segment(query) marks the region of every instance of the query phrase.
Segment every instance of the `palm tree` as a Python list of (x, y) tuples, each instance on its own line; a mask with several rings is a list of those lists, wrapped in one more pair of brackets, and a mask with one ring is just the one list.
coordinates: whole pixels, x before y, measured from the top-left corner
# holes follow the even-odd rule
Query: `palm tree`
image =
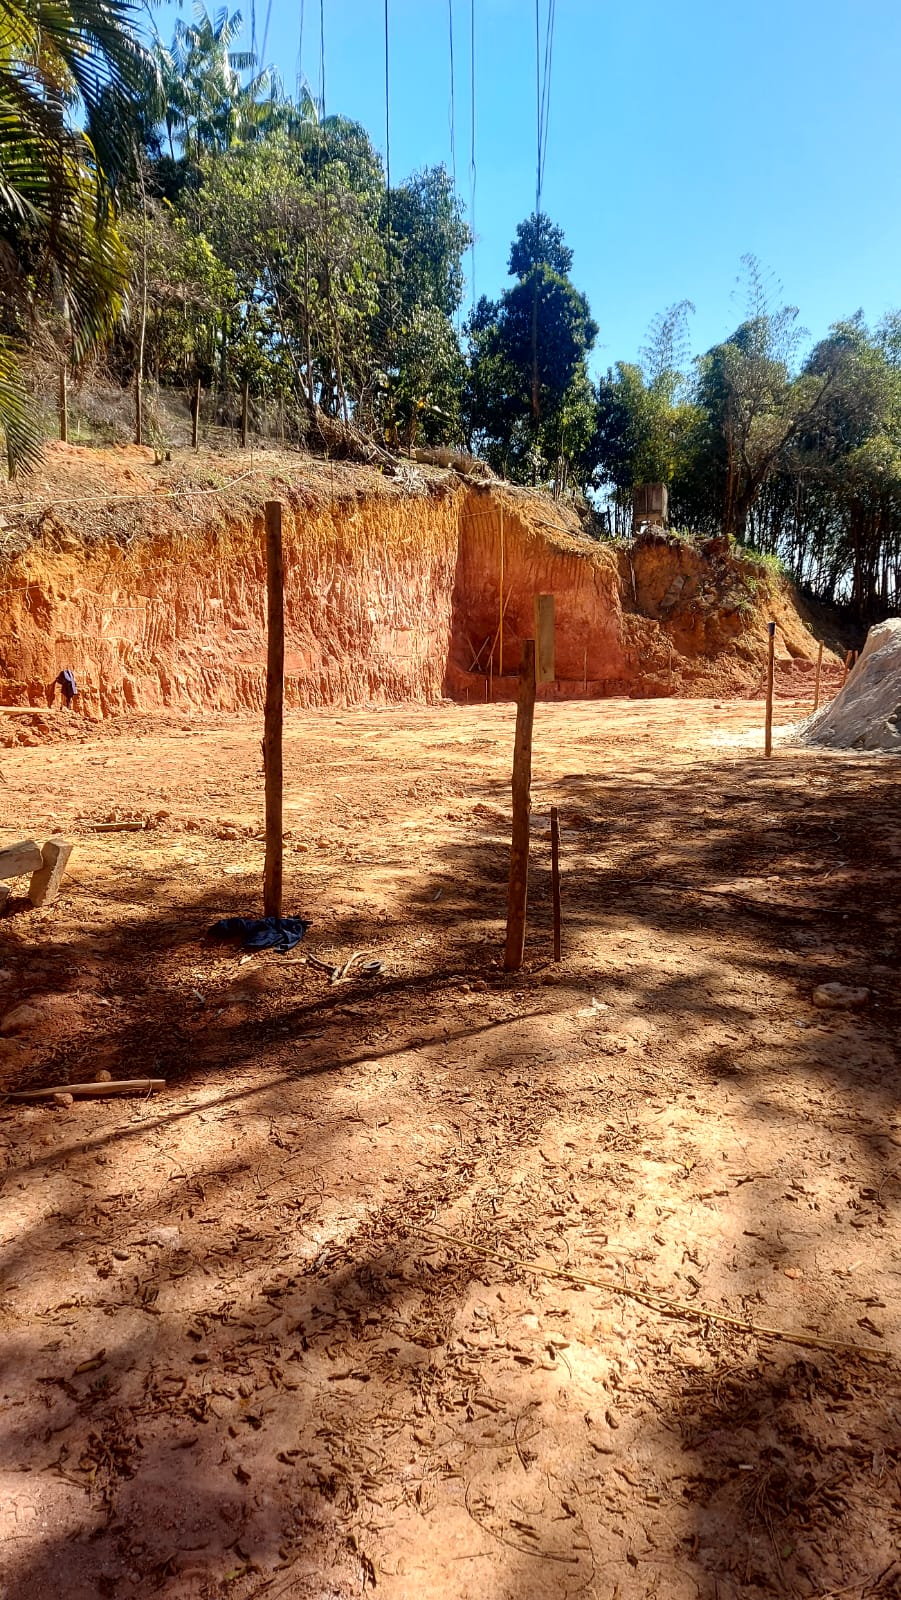
[(10, 470), (33, 463), (40, 451), (40, 430), (23, 391), (16, 350), (42, 310), (51, 307), (66, 332), (66, 340), (76, 361), (111, 328), (121, 307), (127, 272), (124, 250), (115, 225), (115, 193), (134, 168), (136, 115), (153, 70), (136, 34), (137, 0), (0, 0), (0, 431), (5, 437)]

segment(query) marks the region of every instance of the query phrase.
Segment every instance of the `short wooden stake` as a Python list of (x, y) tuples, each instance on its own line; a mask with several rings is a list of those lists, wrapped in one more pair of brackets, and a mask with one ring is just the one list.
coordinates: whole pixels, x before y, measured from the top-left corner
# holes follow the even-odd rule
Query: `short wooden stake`
[(772, 621), (767, 624), (768, 632), (768, 651), (766, 703), (765, 744), (765, 756), (770, 757), (772, 753), (772, 729), (774, 685), (775, 641), (776, 623)]
[(561, 961), (561, 916), (559, 854), (559, 830), (558, 811), (556, 807), (551, 807), (552, 902), (553, 906), (553, 958), (556, 963)]
[(493, 650), (489, 658), (489, 668), (488, 691), (487, 697), (489, 701), (493, 701), (493, 679), (494, 655)]
[(68, 442), (68, 390), (67, 369), (66, 362), (60, 364), (59, 381), (59, 437), (61, 442)]
[(512, 783), (512, 832), (504, 970), (515, 971), (521, 968), (524, 954), (527, 900), (530, 835), (530, 800), (532, 735), (536, 694), (535, 665), (535, 641), (527, 638), (523, 643), (518, 690)]
[(823, 640), (819, 641), (815, 679), (815, 686), (814, 703), (813, 708), (814, 712), (818, 709), (822, 660), (823, 652)]
[(198, 446), (199, 423), (201, 403), (201, 381), (199, 377), (196, 381), (192, 407), (192, 448), (196, 450)]
[(282, 917), (283, 853), (283, 734), (284, 660), (283, 556), (282, 541), (282, 503), (268, 500), (265, 507), (267, 590), (267, 674), (264, 725), (265, 834), (264, 913), (266, 917)]
[(851, 666), (853, 652), (850, 649), (845, 652), (844, 665), (843, 686), (847, 680)]
[(587, 684), (588, 680), (587, 667), (588, 648), (586, 643), (583, 652), (583, 695), (587, 695)]
[(249, 398), (249, 383), (245, 380), (242, 386), (241, 442), (241, 448), (247, 448), (248, 428)]

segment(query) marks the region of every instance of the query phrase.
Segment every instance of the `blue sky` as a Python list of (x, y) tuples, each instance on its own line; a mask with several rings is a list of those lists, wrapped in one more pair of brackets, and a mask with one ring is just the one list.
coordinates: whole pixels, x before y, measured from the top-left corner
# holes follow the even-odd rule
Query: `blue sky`
[[(831, 321), (862, 308), (870, 322), (901, 302), (901, 9), (895, 0), (686, 0), (557, 0), (543, 208), (562, 226), (575, 255), (572, 277), (588, 295), (600, 332), (593, 366), (635, 357), (654, 315), (682, 297), (695, 302), (691, 345), (698, 352), (729, 332), (742, 315), (739, 257), (751, 251), (782, 285), (784, 301), (797, 305), (812, 337), (823, 335)], [(516, 223), (533, 210), (535, 187), (535, 33), (533, 0), (476, 0), (476, 287), (495, 296), (506, 282), (506, 260)], [(391, 176), (394, 183), (417, 167), (451, 159), (448, 0), (389, 0)], [(384, 0), (324, 0), (326, 108), (363, 122), (380, 151), (385, 151)], [(318, 92), (320, 0), (272, 0), (266, 55), (294, 85), (303, 13), (302, 70)], [(460, 193), (468, 204), (470, 149), (470, 0), (454, 0), (456, 171)], [(159, 30), (168, 37), (176, 11), (166, 5), (155, 10)], [(256, 0), (258, 47), (262, 41), (268, 0)], [(249, 41), (252, 5), (244, 0), (244, 33)]]

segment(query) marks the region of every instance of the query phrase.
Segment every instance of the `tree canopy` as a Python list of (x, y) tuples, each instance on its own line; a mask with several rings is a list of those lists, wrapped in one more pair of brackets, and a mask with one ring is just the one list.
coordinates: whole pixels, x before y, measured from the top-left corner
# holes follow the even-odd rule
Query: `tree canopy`
[(393, 449), (428, 444), (467, 446), (508, 477), (609, 508), (617, 532), (629, 534), (632, 488), (651, 481), (668, 484), (672, 520), (690, 535), (728, 537), (778, 556), (815, 594), (848, 600), (862, 616), (879, 615), (901, 591), (901, 311), (869, 329), (860, 313), (844, 317), (808, 349), (796, 308), (785, 305), (752, 256), (744, 259), (746, 312), (729, 335), (692, 361), (688, 351), (692, 303), (681, 299), (655, 317), (638, 358), (591, 370), (598, 328), (563, 229), (542, 211), (518, 223), (508, 256), (509, 281), (494, 298), (483, 295), (461, 326), (465, 258), (471, 239), (464, 207), (444, 166), (424, 167), (389, 189), (382, 160), (365, 128), (345, 114), (329, 115), (303, 82), (289, 95), (273, 70), (238, 46), (243, 27), (240, 12), (208, 13), (201, 0), (149, 49), (140, 44), (138, 0), (0, 0), (0, 427), (11, 468), (27, 468), (40, 451), (45, 420), (29, 396), (25, 372), (33, 352), (75, 376), (98, 354), (119, 384), (135, 389), (137, 438), (144, 438), (143, 386), (187, 410), (200, 383), (215, 419), (233, 418), (240, 390), (252, 409), (276, 402), (292, 436), (312, 438), (323, 417), (352, 423)]

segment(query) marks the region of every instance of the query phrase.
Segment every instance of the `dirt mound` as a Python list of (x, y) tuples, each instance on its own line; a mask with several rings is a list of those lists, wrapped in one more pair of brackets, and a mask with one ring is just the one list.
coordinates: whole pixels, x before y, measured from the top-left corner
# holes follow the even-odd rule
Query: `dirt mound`
[(901, 618), (891, 618), (870, 629), (861, 656), (846, 683), (832, 703), (803, 726), (802, 737), (806, 743), (842, 749), (883, 750), (901, 754)]
[[(541, 697), (760, 694), (765, 678), (766, 620), (776, 618), (780, 691), (793, 695), (812, 688), (816, 642), (788, 587), (772, 573), (713, 544), (703, 548), (656, 536), (628, 549), (588, 539), (573, 511), (537, 493), (498, 483), (485, 484), (428, 462), (395, 462), (387, 469), (315, 460), (295, 452), (218, 455), (206, 450), (163, 463), (139, 448), (100, 450), (56, 445), (35, 479), (0, 488), (0, 705), (47, 709), (59, 670), (72, 667), (80, 685), (79, 711), (93, 722), (130, 711), (227, 712), (261, 707), (265, 681), (264, 501), (277, 496), (285, 503), (286, 697), (295, 706), (512, 698), (523, 638), (532, 635), (534, 595), (552, 592), (556, 601), (556, 681), (541, 688)], [(40, 730), (3, 717), (0, 743), (41, 738)]]

